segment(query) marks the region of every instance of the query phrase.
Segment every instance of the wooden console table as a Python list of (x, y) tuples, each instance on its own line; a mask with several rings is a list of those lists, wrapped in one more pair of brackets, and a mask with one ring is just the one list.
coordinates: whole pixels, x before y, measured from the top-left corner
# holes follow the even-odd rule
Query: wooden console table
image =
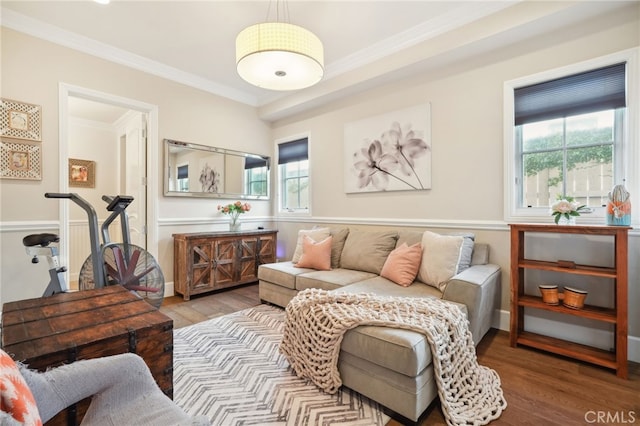
[[(98, 289), (52, 295), (54, 296), (4, 303), (2, 313), (2, 349), (15, 359), (41, 371), (78, 360), (95, 358), (129, 352), (136, 353), (144, 359), (161, 390), (171, 398), (173, 394), (173, 320), (145, 301), (118, 285)], [(53, 417), (46, 425), (68, 425), (79, 424), (89, 405), (89, 398)]]
[(189, 300), (191, 295), (203, 293), (257, 281), (257, 269), (260, 264), (276, 262), (276, 230), (252, 230), (250, 231), (228, 232), (192, 233), (173, 234), (174, 242), (174, 279), (175, 291), (183, 296), (184, 300)]
[[(511, 224), (511, 309), (510, 340), (511, 346), (523, 345), (533, 347), (595, 364), (616, 370), (617, 376), (627, 378), (628, 374), (627, 355), (628, 311), (628, 232), (631, 227), (619, 226), (567, 226), (532, 224)], [(561, 305), (551, 305), (544, 303), (539, 295), (525, 294), (525, 272), (528, 269), (578, 275), (602, 281), (602, 285), (610, 285), (613, 281), (614, 303), (612, 308), (588, 305), (581, 309), (572, 309)], [(607, 236), (612, 238), (614, 263), (610, 268), (579, 263), (577, 258), (558, 262), (537, 260), (528, 257), (525, 252), (525, 239), (527, 233), (540, 233), (585, 236)], [(600, 349), (526, 331), (524, 325), (525, 308), (532, 308), (585, 318), (613, 325), (615, 347), (610, 351)]]

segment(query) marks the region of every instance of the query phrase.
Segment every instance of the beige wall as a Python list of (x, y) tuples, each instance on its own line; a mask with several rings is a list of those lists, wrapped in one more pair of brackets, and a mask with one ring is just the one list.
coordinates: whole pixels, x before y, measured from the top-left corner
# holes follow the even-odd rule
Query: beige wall
[[(163, 158), (162, 139), (168, 138), (271, 156), (272, 147), (269, 125), (258, 119), (255, 108), (141, 72), (2, 27), (2, 73), (0, 83), (2, 97), (35, 104), (42, 105), (42, 135), (43, 181), (0, 180), (0, 302), (40, 296), (48, 280), (46, 261), (33, 266), (24, 252), (21, 241), (28, 233), (58, 232), (58, 201), (44, 199), (44, 192), (59, 192), (58, 91), (62, 83), (158, 106), (159, 116), (158, 140), (148, 141), (157, 145), (159, 163)], [(201, 229), (213, 230), (224, 225), (216, 211), (219, 200), (172, 198), (162, 196), (162, 166), (149, 165), (156, 171), (148, 177), (158, 182), (158, 193), (148, 196), (158, 199), (159, 245), (157, 251), (168, 282), (172, 282), (172, 232), (198, 230), (191, 222), (198, 222)], [(269, 201), (253, 202), (252, 217), (267, 217), (271, 211)]]
[[(273, 127), (273, 140), (306, 132), (310, 132), (310, 156), (312, 179), (312, 217), (306, 222), (279, 223), (279, 244), (287, 248), (284, 257), (290, 257), (297, 229), (313, 224), (396, 227), (400, 226), (431, 227), (442, 232), (464, 229), (474, 232), (478, 240), (491, 244), (491, 261), (502, 266), (502, 314), (509, 312), (509, 274), (510, 260), (508, 227), (503, 218), (504, 195), (503, 124), (503, 85), (505, 81), (640, 46), (638, 3), (630, 8), (540, 37), (441, 68), (431, 70), (419, 76), (376, 88), (305, 113), (276, 122)], [(343, 155), (343, 132), (346, 123), (419, 104), (431, 103), (432, 189), (427, 191), (382, 193), (345, 194), (343, 190), (343, 171), (340, 162), (336, 167), (336, 159)], [(631, 336), (636, 336), (634, 343), (640, 350), (640, 288), (635, 284), (640, 282), (640, 268), (635, 260), (640, 249), (640, 239), (634, 231), (630, 242), (629, 320)], [(586, 253), (596, 259), (606, 254), (608, 247)], [(640, 182), (627, 182), (631, 186), (639, 186)]]
[[(504, 81), (638, 46), (640, 42), (638, 7), (637, 3), (628, 9), (601, 16), (584, 23), (460, 61), (425, 70), (421, 75), (366, 91), (275, 123), (272, 129), (258, 119), (256, 109), (2, 28), (2, 97), (43, 105), (43, 132), (44, 178), (42, 182), (1, 181), (1, 191), (0, 298), (1, 302), (40, 295), (46, 273), (31, 266), (21, 249), (20, 239), (33, 227), (40, 233), (57, 226), (57, 209), (42, 197), (43, 192), (58, 190), (58, 83), (62, 82), (133, 99), (159, 106), (159, 138), (170, 138), (271, 155), (274, 140), (309, 132), (312, 181), (312, 218), (279, 221), (279, 256), (284, 259), (291, 256), (297, 230), (315, 223), (364, 227), (429, 227), (441, 232), (463, 229), (474, 231), (478, 240), (491, 244), (491, 260), (503, 269), (502, 311), (509, 310), (509, 241), (507, 224), (503, 220), (503, 124), (502, 101)], [(432, 190), (416, 192), (344, 194), (341, 162), (344, 125), (349, 122), (426, 102), (431, 103)], [(159, 244), (157, 257), (168, 281), (173, 281), (173, 262), (172, 233), (210, 230), (216, 227), (207, 219), (215, 217), (216, 201), (164, 198), (159, 184)], [(631, 264), (629, 332), (640, 343), (640, 290), (636, 284), (640, 281), (640, 265), (634, 260)], [(275, 209), (275, 203), (254, 202), (251, 216), (268, 217)], [(631, 237), (630, 260), (637, 259), (640, 252), (638, 235)], [(29, 203), (15, 203), (19, 199), (28, 199)], [(162, 181), (159, 167), (155, 178)]]

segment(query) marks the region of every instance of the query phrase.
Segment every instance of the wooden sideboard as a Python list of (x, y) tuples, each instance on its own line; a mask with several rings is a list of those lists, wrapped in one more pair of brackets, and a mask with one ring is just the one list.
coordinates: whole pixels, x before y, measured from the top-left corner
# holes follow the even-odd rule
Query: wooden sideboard
[(175, 291), (183, 296), (184, 300), (189, 300), (192, 295), (208, 292), (257, 281), (257, 271), (260, 264), (275, 262), (276, 254), (277, 230), (250, 230), (252, 231), (196, 233), (187, 233), (173, 234), (174, 242), (174, 283)]

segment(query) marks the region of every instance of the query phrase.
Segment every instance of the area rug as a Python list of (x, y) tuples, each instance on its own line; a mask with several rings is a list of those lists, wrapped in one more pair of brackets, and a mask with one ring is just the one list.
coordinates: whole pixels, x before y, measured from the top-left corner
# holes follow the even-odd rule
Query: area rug
[(344, 387), (332, 395), (323, 392), (310, 382), (297, 377), (284, 357), (278, 351), (283, 332), (284, 310), (267, 305), (252, 308), (179, 329), (174, 330), (174, 401), (191, 415), (206, 415), (213, 425), (227, 426), (240, 425), (297, 425), (301, 426), (324, 425), (357, 425), (378, 426), (385, 425), (389, 420), (378, 404), (359, 394)]

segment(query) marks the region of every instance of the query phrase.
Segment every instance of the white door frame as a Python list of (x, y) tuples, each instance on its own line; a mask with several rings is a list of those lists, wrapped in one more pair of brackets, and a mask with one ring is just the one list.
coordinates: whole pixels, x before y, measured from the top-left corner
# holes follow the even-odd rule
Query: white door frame
[[(157, 177), (159, 164), (158, 145), (158, 106), (77, 86), (59, 82), (59, 192), (64, 193), (69, 192), (67, 171), (68, 163), (68, 124), (69, 120), (68, 105), (69, 97), (77, 97), (89, 100), (113, 105), (148, 114), (147, 143), (146, 153), (147, 157), (147, 208), (146, 212), (147, 230), (147, 251), (157, 259), (158, 255), (158, 222), (157, 218), (158, 204), (158, 181)], [(59, 203), (59, 214), (60, 222), (59, 227), (60, 241), (59, 250), (64, 265), (68, 264), (69, 254), (68, 238), (69, 234), (69, 202), (60, 202)]]

